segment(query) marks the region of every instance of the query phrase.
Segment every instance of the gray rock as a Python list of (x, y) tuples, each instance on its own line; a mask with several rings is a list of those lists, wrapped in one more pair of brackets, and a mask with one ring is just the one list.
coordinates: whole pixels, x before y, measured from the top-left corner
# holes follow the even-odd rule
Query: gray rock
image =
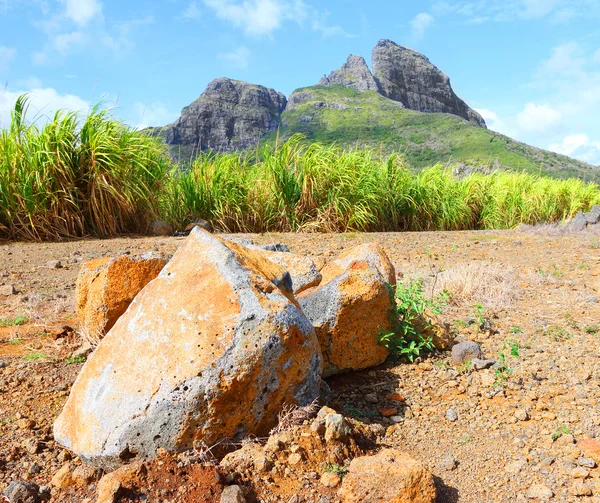
[(380, 40), (374, 48), (372, 57), (373, 65), (373, 73), (383, 95), (395, 101), (401, 102), (406, 108), (422, 112), (439, 112), (457, 115), (479, 126), (486, 127), (484, 119), (455, 94), (451, 86), (449, 78), (437, 68), (423, 55), (411, 49), (401, 46), (390, 40)]
[(589, 224), (597, 224), (600, 219), (600, 206), (598, 205), (594, 205), (590, 211), (586, 213), (583, 214), (585, 221)]
[(280, 116), (286, 105), (286, 99), (283, 94), (261, 86), (224, 78), (220, 78), (212, 81), (198, 99), (183, 109), (179, 119), (163, 129), (166, 142), (171, 145), (180, 145), (197, 150), (211, 150), (223, 152), (255, 147), (264, 134), (277, 128)]
[(491, 359), (481, 359), (475, 358), (471, 360), (471, 361), (473, 369), (478, 370), (482, 370), (487, 369), (491, 367), (495, 364), (496, 364), (496, 361)]
[(338, 441), (343, 442), (347, 441), (352, 431), (350, 426), (341, 414), (328, 414), (325, 418), (325, 441)]
[(1, 360), (0, 361), (0, 368), (5, 368), (7, 365), (5, 361)]
[(2, 493), (8, 503), (37, 503), (39, 500), (39, 488), (36, 484), (20, 480), (11, 482), (7, 488)]
[(448, 409), (446, 413), (446, 417), (450, 422), (454, 422), (458, 420), (458, 416), (457, 412), (453, 409), (451, 408), (452, 409)]
[(452, 359), (455, 364), (461, 364), (466, 362), (470, 360), (485, 360), (483, 353), (479, 345), (475, 342), (469, 341), (465, 341), (457, 344), (453, 346), (452, 351)]
[(223, 491), (220, 499), (220, 503), (246, 503), (246, 499), (242, 490), (239, 486), (235, 485), (223, 487)]
[(47, 262), (47, 266), (51, 269), (59, 269), (63, 267), (61, 261), (59, 260), (52, 260)]
[(335, 84), (339, 84), (351, 89), (355, 89), (359, 91), (378, 91), (379, 88), (363, 57), (355, 55), (350, 55), (342, 67), (325, 76), (319, 81), (319, 85), (328, 86)]
[(551, 499), (554, 495), (551, 489), (545, 485), (541, 484), (533, 484), (529, 489), (527, 493), (527, 498), (531, 499), (546, 500)]
[(587, 222), (583, 212), (579, 211), (576, 215), (570, 222), (568, 225), (568, 230), (572, 232), (578, 232), (583, 230), (587, 227)]
[(596, 467), (596, 462), (593, 460), (595, 459), (581, 457), (583, 458), (578, 458), (578, 465), (583, 467), (592, 468), (592, 469)]
[(585, 298), (586, 301), (592, 303), (598, 303), (599, 301), (599, 299), (597, 297), (593, 296), (589, 296)]
[(278, 252), (291, 253), (291, 251), (287, 245), (283, 243), (271, 243), (273, 244), (258, 245), (257, 248), (262, 249), (266, 251)]

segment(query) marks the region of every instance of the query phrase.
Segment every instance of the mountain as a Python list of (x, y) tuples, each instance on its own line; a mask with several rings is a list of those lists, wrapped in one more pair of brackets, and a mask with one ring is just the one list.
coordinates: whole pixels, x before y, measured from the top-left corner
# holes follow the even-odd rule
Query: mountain
[(342, 67), (323, 77), (317, 85), (298, 89), (291, 94), (288, 101), (282, 93), (261, 86), (224, 78), (213, 80), (198, 99), (183, 109), (180, 119), (162, 128), (150, 128), (150, 133), (162, 136), (169, 145), (175, 157), (189, 160), (201, 150), (228, 152), (244, 150), (255, 147), (259, 144), (285, 139), (296, 133), (303, 133), (309, 141), (335, 142), (344, 146), (374, 147), (381, 153), (401, 152), (411, 166), (417, 169), (440, 162), (457, 164), (460, 169), (505, 168), (566, 177), (575, 176), (600, 182), (600, 170), (583, 162), (530, 146), (489, 130), (480, 114), (466, 104), (453, 90), (448, 77), (420, 53), (387, 40), (380, 40), (372, 51), (373, 73), (362, 56), (350, 55)]

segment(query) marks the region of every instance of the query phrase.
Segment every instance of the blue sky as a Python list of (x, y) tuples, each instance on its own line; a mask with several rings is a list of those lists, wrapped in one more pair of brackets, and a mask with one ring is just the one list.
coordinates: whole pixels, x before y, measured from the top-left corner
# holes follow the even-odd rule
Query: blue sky
[(531, 144), (600, 165), (600, 7), (600, 0), (464, 0), (429, 1), (335, 0), (164, 0), (160, 1), (70, 0), (0, 0), (0, 125), (6, 126), (8, 112), (17, 95), (29, 91), (33, 108), (43, 117), (62, 107), (84, 111), (99, 100), (118, 107), (115, 113), (134, 126), (163, 125), (176, 119), (182, 107), (197, 98), (211, 79), (225, 76), (275, 88), (289, 95), (295, 88), (315, 84), (321, 76), (341, 66), (348, 54), (362, 54), (370, 65), (370, 53), (377, 40), (385, 37), (420, 51), (450, 77), (456, 93), (484, 115), (490, 128)]

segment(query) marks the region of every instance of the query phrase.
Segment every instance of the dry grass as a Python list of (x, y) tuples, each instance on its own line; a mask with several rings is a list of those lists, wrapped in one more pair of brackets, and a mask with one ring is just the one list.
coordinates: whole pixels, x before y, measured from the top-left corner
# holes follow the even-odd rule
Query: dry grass
[(513, 304), (518, 298), (519, 292), (516, 271), (504, 265), (486, 261), (475, 261), (471, 262), (461, 263), (438, 274), (435, 286), (434, 295), (438, 295), (445, 291), (450, 294), (451, 302), (454, 306), (471, 305), (475, 302), (479, 302), (488, 307), (505, 307)]
[(33, 323), (45, 327), (59, 321), (66, 313), (72, 313), (75, 309), (73, 297), (67, 297), (56, 298), (45, 295), (37, 294), (31, 294), (27, 301), (27, 319)]
[(319, 409), (319, 405), (318, 400), (315, 400), (308, 405), (303, 407), (299, 407), (295, 405), (284, 405), (278, 416), (278, 424), (270, 431), (270, 435), (274, 435), (286, 431), (293, 429), (296, 426), (302, 425), (307, 420), (314, 418)]
[(93, 347), (96, 348), (105, 335), (100, 332), (91, 330), (81, 325), (77, 331), (77, 336), (82, 340), (88, 343)]

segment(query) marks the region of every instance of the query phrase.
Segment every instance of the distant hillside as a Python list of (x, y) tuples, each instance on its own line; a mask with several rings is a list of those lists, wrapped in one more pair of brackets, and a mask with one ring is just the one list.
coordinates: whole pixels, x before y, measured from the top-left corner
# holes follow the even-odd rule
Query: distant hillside
[[(346, 146), (369, 146), (380, 149), (382, 153), (402, 152), (413, 167), (421, 168), (440, 162), (445, 163), (452, 162), (465, 164), (469, 167), (487, 166), (508, 168), (536, 173), (546, 173), (560, 178), (577, 177), (600, 182), (600, 171), (595, 167), (568, 157), (530, 146), (476, 125), (454, 115), (443, 113), (423, 113), (410, 110), (376, 92), (352, 89), (339, 85), (306, 87), (295, 91), (290, 97), (287, 107), (282, 115), (278, 134), (283, 140), (295, 133), (303, 133), (309, 141), (332, 142)], [(273, 141), (277, 133), (269, 133), (262, 141)]]

